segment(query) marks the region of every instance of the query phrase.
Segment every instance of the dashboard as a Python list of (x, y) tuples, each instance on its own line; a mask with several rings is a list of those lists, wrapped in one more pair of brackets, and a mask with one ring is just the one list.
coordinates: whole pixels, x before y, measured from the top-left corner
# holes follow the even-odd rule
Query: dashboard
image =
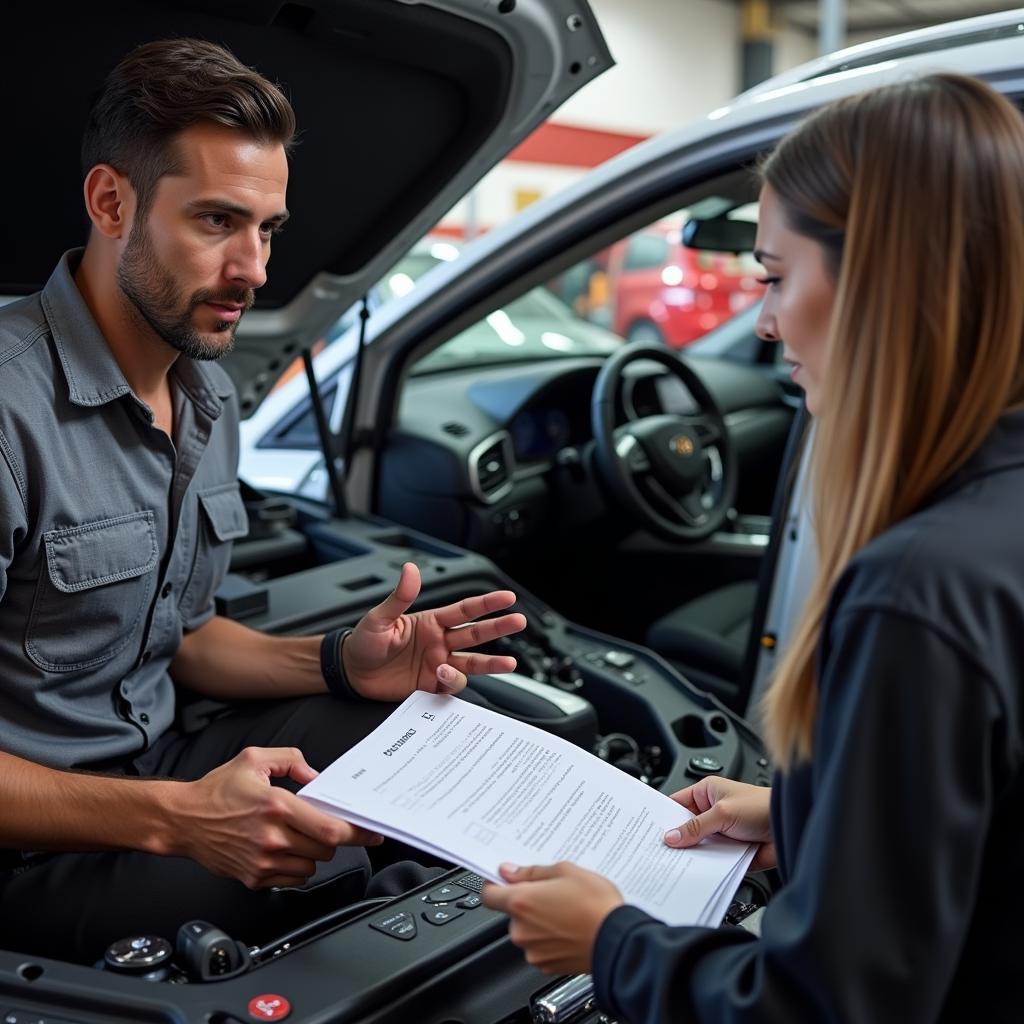
[[(517, 462), (551, 461), (565, 447), (583, 445), (592, 438), (589, 403), (576, 394), (550, 395), (522, 409), (507, 424)], [(699, 405), (683, 382), (674, 376), (661, 373), (649, 373), (628, 377), (621, 397), (620, 422), (660, 413), (688, 415), (699, 413)]]
[[(541, 528), (550, 539), (616, 513), (592, 466), (591, 396), (603, 359), (569, 358), (519, 366), (495, 366), (410, 377), (405, 384), (396, 421), (379, 460), (377, 509), (384, 516), (485, 553), (536, 537)], [(758, 369), (723, 360), (695, 357), (688, 361), (722, 412), (739, 465), (739, 511), (768, 512), (777, 471), (794, 411), (775, 382)], [(700, 410), (685, 384), (654, 362), (638, 362), (627, 368), (617, 404), (616, 419), (619, 424), (660, 413), (690, 414)]]
[(511, 438), (514, 455), (518, 462), (533, 462), (553, 459), (557, 452), (570, 445), (584, 443), (588, 427), (575, 410), (576, 415), (570, 416), (569, 412), (559, 407), (546, 405), (522, 410), (510, 422), (508, 428)]

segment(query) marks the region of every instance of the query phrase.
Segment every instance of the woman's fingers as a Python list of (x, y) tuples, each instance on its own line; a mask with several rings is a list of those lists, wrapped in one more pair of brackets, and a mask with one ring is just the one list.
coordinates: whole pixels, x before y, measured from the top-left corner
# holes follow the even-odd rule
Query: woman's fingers
[(691, 818), (675, 829), (669, 830), (664, 837), (665, 843), (670, 846), (684, 848), (693, 846), (708, 836), (722, 832), (733, 824), (733, 818), (719, 803), (712, 806), (707, 810)]

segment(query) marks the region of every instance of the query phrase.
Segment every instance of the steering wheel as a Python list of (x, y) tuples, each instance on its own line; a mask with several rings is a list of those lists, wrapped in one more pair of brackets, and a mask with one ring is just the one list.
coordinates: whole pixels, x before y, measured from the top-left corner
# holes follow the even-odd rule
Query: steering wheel
[[(698, 375), (670, 349), (646, 344), (628, 344), (609, 357), (598, 375), (592, 395), (591, 414), (597, 468), (614, 495), (638, 522), (659, 536), (672, 541), (695, 542), (706, 538), (721, 526), (735, 499), (737, 473), (735, 455), (721, 412)], [(658, 362), (685, 385), (699, 408), (687, 415), (659, 414), (631, 420), (620, 426), (615, 426), (616, 399), (627, 366), (642, 359)]]

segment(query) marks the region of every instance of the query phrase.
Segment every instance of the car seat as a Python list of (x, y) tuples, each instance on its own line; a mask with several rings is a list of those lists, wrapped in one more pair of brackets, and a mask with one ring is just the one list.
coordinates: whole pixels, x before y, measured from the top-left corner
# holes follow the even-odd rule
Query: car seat
[(673, 664), (689, 681), (713, 694), (731, 709), (742, 715), (746, 712), (762, 642), (762, 632), (774, 581), (783, 532), (803, 444), (810, 418), (804, 407), (793, 421), (787, 442), (773, 503), (771, 532), (757, 579), (729, 583), (691, 600), (658, 619), (647, 629), (646, 644)]

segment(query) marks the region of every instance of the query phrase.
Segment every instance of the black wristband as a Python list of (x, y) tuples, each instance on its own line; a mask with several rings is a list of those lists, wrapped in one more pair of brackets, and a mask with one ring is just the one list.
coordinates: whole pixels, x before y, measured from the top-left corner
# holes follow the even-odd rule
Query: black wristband
[(320, 650), (320, 659), (322, 675), (331, 694), (342, 699), (359, 700), (365, 699), (355, 691), (347, 677), (342, 658), (342, 644), (353, 631), (351, 627), (329, 631), (323, 638)]

